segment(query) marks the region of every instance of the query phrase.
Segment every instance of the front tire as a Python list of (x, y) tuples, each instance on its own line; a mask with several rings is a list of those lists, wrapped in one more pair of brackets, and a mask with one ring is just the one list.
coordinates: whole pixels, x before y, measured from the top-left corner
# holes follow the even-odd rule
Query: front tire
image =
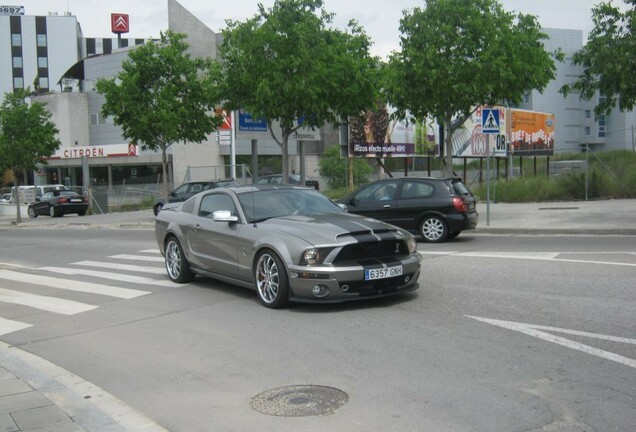
[(259, 254), (254, 271), (254, 280), (257, 293), (262, 304), (269, 308), (278, 308), (286, 306), (289, 302), (289, 284), (287, 272), (281, 260), (275, 253), (270, 250), (265, 250)]
[(29, 207), (27, 212), (29, 217), (31, 218), (35, 218), (39, 215), (37, 215), (32, 207)]
[(187, 283), (192, 281), (195, 275), (191, 270), (183, 251), (183, 249), (178, 240), (174, 237), (170, 237), (166, 242), (165, 253), (165, 265), (168, 276), (173, 282), (180, 283)]
[(449, 235), (449, 231), (447, 226), (444, 220), (437, 216), (431, 216), (424, 219), (420, 224), (419, 231), (420, 235), (424, 241), (434, 243), (439, 243), (445, 241)]

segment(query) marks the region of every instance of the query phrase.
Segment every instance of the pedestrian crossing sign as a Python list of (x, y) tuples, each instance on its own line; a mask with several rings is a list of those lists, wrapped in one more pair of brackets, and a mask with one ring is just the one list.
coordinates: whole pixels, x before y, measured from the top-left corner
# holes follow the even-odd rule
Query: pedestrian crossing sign
[(499, 109), (482, 109), (482, 133), (487, 134), (500, 134), (499, 115)]

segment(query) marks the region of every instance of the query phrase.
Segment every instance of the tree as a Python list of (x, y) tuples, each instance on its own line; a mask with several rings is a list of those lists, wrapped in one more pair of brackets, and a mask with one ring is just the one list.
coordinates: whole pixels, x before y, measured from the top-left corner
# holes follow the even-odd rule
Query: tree
[[(401, 40), (401, 51), (392, 54), (387, 65), (386, 91), (389, 102), (398, 109), (398, 115), (405, 117), (407, 111), (416, 118), (434, 117), (445, 127), (446, 169), (448, 175), (452, 175), (452, 134), (479, 105), (493, 105), (501, 103), (519, 103), (524, 95), (534, 89), (541, 91), (555, 76), (556, 67), (552, 57), (544, 48), (542, 40), (548, 38), (541, 30), (535, 16), (522, 14), (516, 15), (505, 11), (497, 0), (426, 0), (426, 7), (405, 11), (400, 22)], [(554, 54), (560, 59), (560, 53)]]
[(585, 47), (573, 56), (572, 63), (583, 67), (583, 74), (578, 80), (561, 88), (561, 92), (566, 96), (574, 91), (580, 93), (581, 97), (588, 100), (594, 97), (599, 93), (603, 96), (595, 108), (596, 117), (607, 114), (617, 105), (622, 110), (632, 110), (636, 104), (636, 82), (634, 78), (636, 71), (636, 65), (633, 61), (636, 57), (636, 0), (624, 0), (632, 7), (624, 12), (610, 3), (601, 3), (592, 8), (592, 18), (595, 26), (589, 35)]
[[(244, 109), (254, 116), (266, 118), (272, 136), (281, 148), (283, 181), (287, 182), (289, 170), (288, 157), (288, 138), (301, 127), (319, 128), (327, 122), (335, 124), (341, 119), (362, 112), (374, 103), (377, 85), (377, 60), (369, 55), (370, 40), (359, 25), (351, 20), (346, 31), (328, 28), (334, 16), (324, 11), (322, 0), (277, 0), (268, 11), (259, 3), (258, 14), (244, 22), (229, 21), (227, 29), (223, 32), (224, 42), (221, 48), (225, 104), (230, 109)], [(280, 124), (280, 136), (276, 135), (272, 127), (274, 121)]]
[(0, 155), (2, 155), (2, 162), (0, 168), (5, 167), (12, 171), (14, 179), (16, 206), (16, 222), (21, 223), (20, 199), (19, 194), (20, 179), (23, 172), (36, 169), (38, 163), (46, 163), (45, 158), (50, 157), (59, 147), (61, 143), (55, 135), (59, 132), (54, 123), (50, 121), (51, 113), (46, 110), (43, 104), (34, 100), (29, 101), (30, 89), (18, 90), (12, 93), (6, 93), (0, 109)]
[(186, 35), (169, 32), (161, 33), (160, 42), (150, 41), (129, 53), (129, 59), (123, 62), (121, 71), (115, 79), (102, 79), (97, 82), (97, 91), (105, 96), (106, 101), (102, 107), (102, 113), (106, 116), (113, 116), (114, 124), (121, 126), (124, 137), (136, 145), (141, 145), (142, 149), (161, 150), (162, 156), (163, 186), (163, 194), (166, 198), (168, 193), (166, 149), (176, 142), (202, 142), (222, 123), (223, 119), (213, 114), (218, 96), (217, 90), (218, 66), (213, 60), (205, 58), (192, 58), (187, 51), (188, 46), (184, 41)]
[[(326, 150), (319, 162), (319, 172), (321, 176), (327, 178), (329, 187), (332, 188), (344, 188), (347, 184), (347, 160), (340, 156), (340, 145), (333, 145)], [(360, 185), (368, 182), (368, 176), (372, 173), (372, 168), (364, 158), (352, 158), (351, 169), (353, 173), (354, 185)]]

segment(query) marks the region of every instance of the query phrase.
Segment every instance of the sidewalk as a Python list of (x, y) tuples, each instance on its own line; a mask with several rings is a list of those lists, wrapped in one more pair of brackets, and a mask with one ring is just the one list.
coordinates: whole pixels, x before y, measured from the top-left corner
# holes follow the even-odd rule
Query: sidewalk
[[(636, 235), (636, 199), (538, 203), (493, 203), (479, 202), (477, 206), (479, 214), (479, 222), (475, 233), (524, 234), (601, 234)], [(76, 215), (67, 215), (61, 218), (51, 218), (43, 215), (31, 220), (25, 214), (20, 225), (14, 225), (15, 213), (0, 215), (0, 227), (27, 228), (47, 227), (66, 228), (154, 229), (154, 216), (150, 210), (122, 213), (110, 213), (102, 215), (91, 215), (80, 217)]]
[[(17, 348), (11, 347), (0, 342), (0, 430), (11, 432), (23, 431), (42, 432), (164, 431), (161, 427), (109, 394), (76, 376), (60, 368)], [(478, 203), (480, 218), (479, 225), (474, 234), (581, 234), (636, 235), (636, 199), (581, 202), (535, 203), (512, 204), (506, 203)], [(154, 229), (154, 216), (150, 210), (85, 216), (68, 215), (61, 218), (39, 217), (31, 220), (26, 215), (21, 224), (14, 224), (15, 216), (0, 216), (0, 228), (19, 229), (55, 228), (76, 229), (96, 228), (107, 229)]]

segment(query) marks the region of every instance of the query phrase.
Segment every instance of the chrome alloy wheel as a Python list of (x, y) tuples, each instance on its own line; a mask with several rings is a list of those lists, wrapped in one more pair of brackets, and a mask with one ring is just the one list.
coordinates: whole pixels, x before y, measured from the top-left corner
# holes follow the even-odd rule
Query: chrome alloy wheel
[(265, 304), (271, 304), (275, 302), (279, 293), (279, 284), (280, 282), (278, 266), (273, 256), (265, 252), (258, 260), (256, 267), (256, 284), (259, 296)]
[(448, 235), (448, 230), (446, 226), (444, 221), (437, 217), (429, 217), (422, 222), (420, 228), (420, 234), (425, 241), (434, 242), (440, 242), (444, 240)]
[(192, 281), (195, 275), (190, 268), (190, 266), (185, 256), (181, 245), (175, 237), (171, 237), (166, 241), (165, 252), (165, 265), (169, 278), (173, 281), (179, 283), (187, 283)]

